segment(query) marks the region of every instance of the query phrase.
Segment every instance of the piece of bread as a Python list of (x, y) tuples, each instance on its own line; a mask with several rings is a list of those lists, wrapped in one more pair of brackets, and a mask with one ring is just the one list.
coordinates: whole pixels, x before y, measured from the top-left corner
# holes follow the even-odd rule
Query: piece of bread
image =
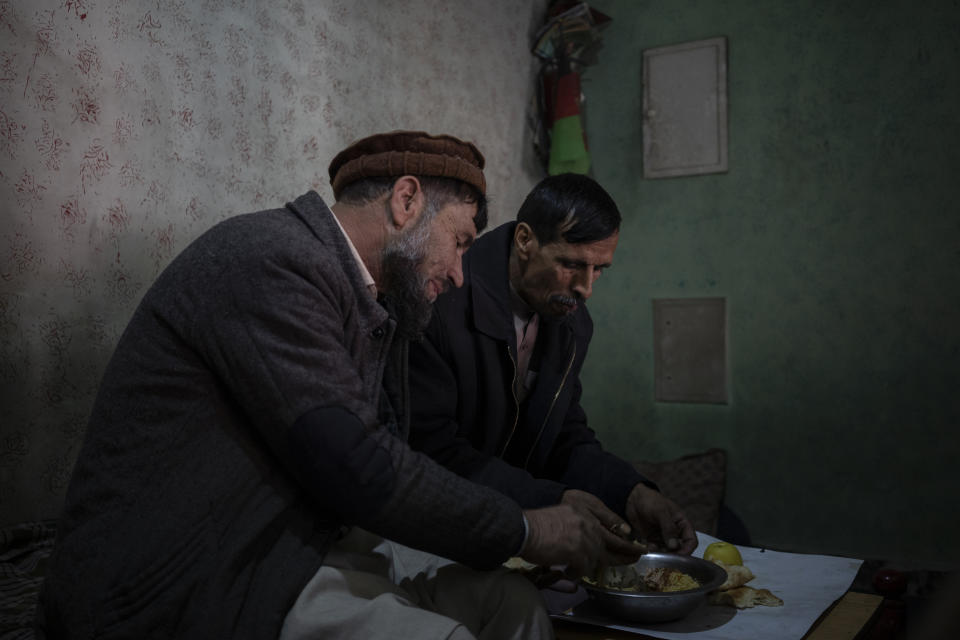
[(519, 557), (511, 557), (502, 564), (509, 571), (520, 574), (529, 580), (538, 588), (544, 588), (555, 584), (565, 578), (564, 573), (562, 571), (548, 567), (543, 567), (529, 562)]
[(743, 565), (728, 565), (714, 559), (714, 563), (720, 566), (727, 572), (727, 580), (717, 588), (721, 591), (743, 586), (755, 578), (751, 570)]
[(526, 572), (538, 570), (539, 566), (529, 562), (520, 557), (515, 556), (507, 559), (503, 564), (503, 566), (510, 570)]
[(757, 589), (747, 586), (742, 586), (726, 590), (713, 592), (710, 597), (710, 604), (733, 606), (739, 609), (750, 608), (760, 605), (767, 606), (783, 606), (783, 601), (767, 589)]

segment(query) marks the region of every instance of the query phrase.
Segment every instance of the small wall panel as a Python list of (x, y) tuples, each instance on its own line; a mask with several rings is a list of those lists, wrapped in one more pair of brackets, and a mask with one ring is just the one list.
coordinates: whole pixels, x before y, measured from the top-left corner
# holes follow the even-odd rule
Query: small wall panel
[(655, 392), (657, 401), (724, 404), (728, 402), (726, 349), (726, 319), (725, 298), (658, 299), (653, 301), (655, 353)]

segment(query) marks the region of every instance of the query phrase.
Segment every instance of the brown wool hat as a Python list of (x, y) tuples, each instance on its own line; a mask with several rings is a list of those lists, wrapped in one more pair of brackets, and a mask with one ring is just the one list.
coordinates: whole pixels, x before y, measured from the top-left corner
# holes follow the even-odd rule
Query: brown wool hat
[(485, 195), (484, 158), (475, 145), (448, 135), (436, 135), (415, 131), (394, 131), (361, 139), (336, 155), (328, 168), (335, 198), (339, 198), (341, 191), (349, 184), (362, 178), (407, 175), (455, 178), (472, 185)]

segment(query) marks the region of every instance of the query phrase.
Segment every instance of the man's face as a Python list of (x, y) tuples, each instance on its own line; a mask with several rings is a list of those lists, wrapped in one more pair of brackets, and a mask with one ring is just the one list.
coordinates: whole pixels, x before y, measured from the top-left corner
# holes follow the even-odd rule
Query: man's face
[(535, 312), (548, 317), (559, 317), (573, 313), (579, 304), (591, 297), (593, 284), (600, 276), (603, 270), (611, 265), (618, 239), (618, 232), (602, 240), (589, 243), (571, 244), (562, 239), (546, 245), (541, 245), (530, 231), (525, 247), (518, 247), (516, 237), (514, 247), (519, 259), (519, 274), (513, 285), (521, 297)]
[(426, 242), (426, 251), (420, 272), (424, 280), (424, 294), (432, 302), (450, 286), (459, 287), (463, 284), (462, 257), (477, 236), (474, 218), (477, 209), (475, 204), (454, 201), (447, 204), (439, 211), (430, 223), (430, 232)]
[(383, 256), (384, 293), (391, 297), (401, 333), (414, 339), (422, 333), (430, 319), (432, 304), (440, 294), (452, 284), (458, 287), (463, 283), (461, 257), (477, 235), (473, 218), (476, 213), (476, 205), (459, 202), (451, 202), (442, 207), (431, 220), (421, 217), (412, 227), (388, 243)]

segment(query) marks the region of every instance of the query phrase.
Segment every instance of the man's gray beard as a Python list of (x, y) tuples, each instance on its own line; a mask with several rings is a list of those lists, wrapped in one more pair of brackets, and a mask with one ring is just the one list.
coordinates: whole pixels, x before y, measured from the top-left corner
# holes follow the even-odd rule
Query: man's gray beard
[(420, 271), (425, 260), (430, 231), (430, 220), (433, 216), (424, 216), (415, 228), (391, 241), (385, 249), (381, 263), (381, 271), (383, 275), (384, 296), (390, 311), (396, 320), (398, 333), (408, 339), (419, 341), (430, 320), (432, 312), (432, 304), (426, 294), (427, 279)]

